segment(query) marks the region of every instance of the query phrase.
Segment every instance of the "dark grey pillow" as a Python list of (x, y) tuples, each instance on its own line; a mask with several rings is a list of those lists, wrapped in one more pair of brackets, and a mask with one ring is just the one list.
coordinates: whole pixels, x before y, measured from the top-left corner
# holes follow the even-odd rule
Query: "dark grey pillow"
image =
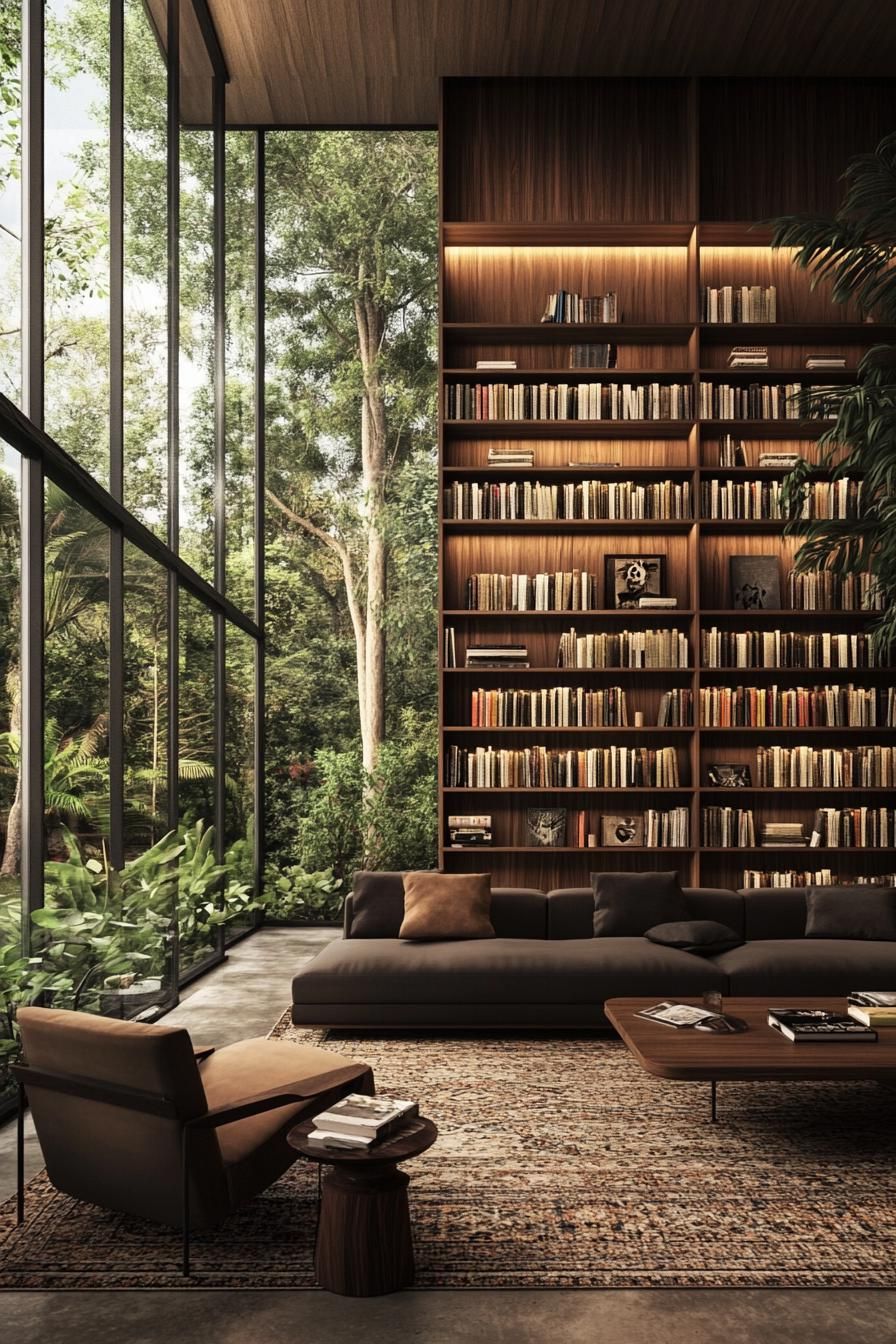
[(841, 887), (809, 887), (806, 892), (807, 915), (805, 933), (806, 938), (885, 941), (896, 941), (896, 888)]
[(352, 897), (352, 916), (349, 934), (350, 938), (397, 938), (404, 914), (404, 893), (403, 872), (388, 872), (359, 871), (355, 873)]
[(591, 878), (594, 901), (593, 931), (595, 937), (643, 936), (649, 928), (662, 923), (687, 920), (688, 915), (677, 871), (637, 873), (592, 873)]
[(725, 924), (711, 920), (690, 920), (660, 924), (649, 929), (645, 933), (646, 938), (656, 944), (689, 952), (697, 955), (710, 956), (722, 953), (742, 944), (743, 940), (735, 931)]

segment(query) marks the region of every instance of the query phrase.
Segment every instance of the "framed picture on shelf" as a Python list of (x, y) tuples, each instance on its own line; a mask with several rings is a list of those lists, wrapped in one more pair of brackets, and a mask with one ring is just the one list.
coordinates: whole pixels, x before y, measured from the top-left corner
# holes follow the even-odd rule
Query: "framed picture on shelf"
[(750, 787), (752, 782), (751, 768), (748, 764), (716, 762), (707, 766), (707, 779), (710, 786), (722, 788), (745, 788)]
[(637, 608), (641, 599), (647, 597), (660, 597), (664, 595), (665, 572), (665, 555), (605, 555), (604, 560), (605, 607), (614, 609)]
[(645, 827), (643, 814), (624, 815), (606, 814), (601, 817), (601, 842), (604, 847), (638, 847), (644, 845)]
[(527, 843), (536, 847), (561, 847), (566, 843), (566, 808), (540, 809), (527, 809)]
[(778, 558), (773, 555), (736, 555), (730, 557), (731, 606), (738, 610), (777, 610), (781, 608), (780, 574)]

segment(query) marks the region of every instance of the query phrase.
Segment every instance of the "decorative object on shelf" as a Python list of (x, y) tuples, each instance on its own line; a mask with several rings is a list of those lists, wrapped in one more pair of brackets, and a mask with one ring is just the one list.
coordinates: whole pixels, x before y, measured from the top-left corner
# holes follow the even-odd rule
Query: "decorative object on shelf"
[(721, 762), (714, 762), (707, 765), (707, 778), (709, 785), (714, 787), (727, 788), (751, 787), (751, 769), (749, 764)]
[(467, 668), (480, 667), (503, 668), (529, 668), (527, 645), (495, 642), (490, 642), (482, 644), (468, 642), (465, 654), (465, 664)]
[(761, 610), (781, 609), (779, 563), (777, 557), (773, 555), (731, 555), (730, 560), (731, 607), (740, 610)]
[(607, 605), (616, 609), (637, 608), (642, 597), (659, 597), (663, 595), (665, 572), (665, 555), (605, 555), (605, 591)]
[(512, 449), (505, 449), (494, 447), (489, 447), (487, 455), (487, 463), (489, 467), (532, 468), (535, 464), (535, 453), (534, 449), (519, 447)]
[(732, 348), (728, 356), (728, 368), (767, 368), (769, 361), (767, 346), (737, 346)]
[(644, 843), (645, 824), (643, 814), (626, 815), (606, 814), (601, 816), (601, 842), (604, 847), (642, 847)]
[(527, 811), (527, 842), (535, 846), (542, 847), (563, 847), (566, 836), (566, 808), (535, 809), (530, 807)]
[(449, 814), (448, 819), (449, 843), (452, 848), (477, 848), (491, 845), (493, 838), (491, 814)]

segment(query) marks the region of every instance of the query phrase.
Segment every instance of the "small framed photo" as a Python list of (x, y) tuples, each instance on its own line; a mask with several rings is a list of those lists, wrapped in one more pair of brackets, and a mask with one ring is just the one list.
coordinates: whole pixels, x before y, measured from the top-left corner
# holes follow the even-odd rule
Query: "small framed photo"
[(717, 762), (707, 765), (707, 777), (709, 785), (722, 788), (746, 788), (751, 786), (752, 779), (750, 766), (746, 764)]
[(638, 847), (644, 845), (645, 825), (643, 814), (632, 814), (626, 815), (606, 814), (601, 817), (601, 842), (603, 847)]
[(555, 808), (551, 809), (527, 809), (527, 842), (534, 847), (561, 847), (565, 845), (566, 831), (566, 808)]
[(665, 555), (606, 555), (604, 576), (605, 588), (605, 606), (611, 609), (638, 608), (640, 599), (646, 597), (659, 597), (664, 595), (665, 571)]
[(736, 555), (730, 557), (731, 606), (739, 610), (776, 610), (781, 608), (780, 574), (778, 558), (773, 555)]

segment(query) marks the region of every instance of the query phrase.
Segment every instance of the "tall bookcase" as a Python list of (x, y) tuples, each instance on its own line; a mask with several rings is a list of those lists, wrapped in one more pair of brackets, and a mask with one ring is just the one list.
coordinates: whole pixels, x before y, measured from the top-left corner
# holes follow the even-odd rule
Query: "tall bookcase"
[[(752, 222), (783, 213), (835, 209), (844, 165), (896, 125), (896, 82), (891, 80), (445, 79), (441, 111), (440, 546), (440, 761), (441, 863), (449, 871), (491, 871), (496, 882), (547, 888), (586, 884), (591, 870), (678, 868), (683, 882), (740, 887), (744, 870), (833, 869), (841, 877), (877, 877), (896, 869), (896, 849), (762, 849), (758, 832), (764, 821), (812, 821), (816, 807), (896, 801), (890, 790), (790, 790), (707, 786), (708, 764), (754, 762), (757, 746), (896, 745), (894, 728), (717, 728), (700, 725), (700, 689), (709, 686), (889, 686), (896, 678), (891, 669), (712, 669), (701, 666), (701, 632), (707, 629), (855, 632), (868, 624), (866, 613), (851, 611), (732, 610), (728, 560), (735, 554), (779, 556), (783, 608), (795, 542), (783, 537), (782, 522), (701, 519), (701, 487), (705, 481), (779, 479), (782, 469), (719, 467), (720, 440), (729, 432), (744, 443), (750, 463), (771, 448), (813, 456), (820, 425), (790, 420), (700, 420), (699, 383), (821, 384), (848, 380), (864, 350), (896, 331), (862, 322), (861, 314), (832, 305), (826, 292), (768, 246), (769, 232)], [(673, 746), (678, 752), (679, 784), (675, 789), (470, 789), (445, 785), (450, 748), (535, 746)], [(690, 482), (694, 518), (682, 521), (477, 521), (446, 516), (445, 491), (459, 481), (591, 481)], [(683, 383), (693, 388), (694, 416), (685, 420), (500, 420), (446, 419), (446, 387), (452, 383)], [(617, 611), (604, 592), (599, 609), (586, 612), (467, 611), (464, 590), (470, 574), (587, 570), (603, 577), (605, 555), (661, 554), (676, 609)], [(472, 691), (561, 686), (625, 688), (630, 721), (641, 711), (644, 728), (473, 728)], [(681, 848), (530, 846), (525, 835), (528, 807), (587, 810), (600, 845), (600, 816), (682, 806), (689, 812), (689, 843)], [(663, 628), (685, 632), (691, 649), (687, 668), (557, 669), (558, 637), (573, 626), (578, 633)], [(701, 286), (776, 285), (778, 321), (765, 325), (700, 323)], [(617, 292), (621, 319), (611, 326), (539, 322), (548, 295), (560, 289), (588, 295)], [(701, 811), (713, 805), (752, 807), (758, 826), (755, 849), (702, 847)], [(465, 645), (493, 641), (526, 643), (530, 667), (518, 670), (464, 668)], [(492, 816), (493, 842), (489, 848), (451, 848), (447, 816), (484, 813)], [(616, 369), (569, 370), (569, 347), (584, 342), (615, 342), (619, 351)], [(674, 687), (693, 692), (692, 725), (657, 728), (658, 699)], [(731, 371), (727, 353), (738, 344), (769, 346), (769, 368)], [(533, 467), (487, 466), (488, 447), (533, 447)], [(845, 371), (809, 373), (804, 357), (824, 350), (846, 355)], [(476, 360), (516, 360), (513, 372), (476, 372)], [(454, 629), (458, 666), (446, 667), (445, 627)], [(615, 469), (568, 466), (575, 457), (620, 462)]]

